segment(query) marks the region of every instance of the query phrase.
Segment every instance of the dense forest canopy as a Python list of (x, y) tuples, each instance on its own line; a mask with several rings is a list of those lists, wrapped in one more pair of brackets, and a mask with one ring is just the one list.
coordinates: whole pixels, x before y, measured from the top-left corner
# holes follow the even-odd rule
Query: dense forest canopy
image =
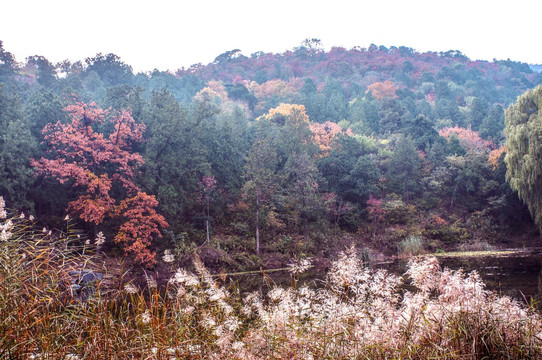
[[(506, 182), (504, 111), (521, 93), (542, 83), (542, 74), (527, 64), (508, 60), (472, 61), (458, 51), (420, 53), (409, 47), (334, 48), (324, 52), (317, 39), (309, 39), (294, 49), (278, 54), (258, 52), (245, 57), (238, 48), (219, 55), (211, 64), (197, 64), (171, 72), (136, 73), (115, 54), (98, 54), (80, 61), (53, 64), (39, 54), (20, 62), (0, 43), (0, 193), (10, 208), (35, 215), (47, 227), (61, 224), (67, 211), (78, 220), (77, 226), (94, 235), (101, 231), (124, 246), (140, 263), (153, 264), (156, 253), (172, 247), (180, 254), (209, 243), (213, 235), (238, 239), (214, 245), (217, 251), (284, 252), (294, 249), (302, 253), (316, 253), (332, 246), (328, 237), (316, 235), (332, 230), (349, 232), (394, 252), (400, 242), (413, 236), (423, 240), (425, 247), (434, 250), (453, 245), (500, 240), (532, 224), (527, 211)], [(105, 246), (115, 250), (113, 241)], [(74, 111), (81, 115), (75, 122)]]

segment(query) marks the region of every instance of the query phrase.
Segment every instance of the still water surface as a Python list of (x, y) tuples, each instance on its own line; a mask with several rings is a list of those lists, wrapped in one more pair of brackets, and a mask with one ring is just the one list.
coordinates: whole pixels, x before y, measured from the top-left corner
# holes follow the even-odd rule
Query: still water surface
[[(467, 257), (439, 257), (439, 261), (442, 267), (447, 267), (453, 270), (462, 269), (467, 273), (473, 270), (478, 272), (486, 285), (486, 289), (496, 291), (498, 294), (510, 296), (524, 302), (533, 300), (538, 302), (537, 307), (542, 310), (542, 248), (522, 250), (512, 254), (500, 255), (469, 256)], [(385, 268), (394, 273), (401, 274), (405, 272), (407, 265), (407, 260), (397, 260), (397, 261), (375, 265), (375, 267), (380, 267)]]
[[(512, 254), (457, 257), (450, 257), (442, 256), (438, 258), (441, 266), (456, 270), (461, 268), (467, 273), (473, 270), (477, 271), (486, 285), (486, 289), (494, 291), (501, 295), (507, 295), (525, 303), (533, 301), (537, 303), (536, 307), (542, 310), (542, 248), (520, 249)], [(254, 276), (239, 276), (229, 280), (236, 282), (236, 286), (240, 288), (242, 292), (258, 290), (265, 292), (275, 285), (288, 286), (291, 282), (291, 277), (287, 271), (266, 274), (265, 281), (259, 273)], [(369, 264), (374, 268), (383, 268), (397, 275), (403, 275), (407, 268), (408, 260), (399, 259), (380, 263)], [(313, 270), (301, 276), (300, 283), (310, 283), (318, 287), (326, 276), (326, 272)]]

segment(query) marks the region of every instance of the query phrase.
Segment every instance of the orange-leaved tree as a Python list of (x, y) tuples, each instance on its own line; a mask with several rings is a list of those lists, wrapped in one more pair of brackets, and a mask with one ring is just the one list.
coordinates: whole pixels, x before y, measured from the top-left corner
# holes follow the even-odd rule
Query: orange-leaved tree
[[(131, 152), (133, 144), (141, 142), (145, 126), (135, 122), (129, 111), (123, 110), (119, 113), (110, 114), (93, 103), (88, 104), (76, 101), (65, 108), (70, 121), (66, 123), (47, 124), (43, 130), (44, 138), (48, 146), (47, 156), (37, 160), (32, 160), (32, 165), (38, 174), (53, 177), (63, 184), (67, 183), (77, 191), (78, 197), (68, 204), (68, 211), (88, 223), (94, 224), (95, 228), (106, 219), (119, 218), (124, 221), (115, 237), (115, 241), (122, 243), (126, 251), (131, 252), (139, 263), (149, 266), (155, 263), (155, 253), (148, 249), (152, 238), (161, 236), (160, 228), (168, 225), (163, 217), (155, 211), (158, 203), (154, 197), (144, 192), (133, 182), (137, 169), (145, 162), (140, 154)], [(100, 127), (113, 129), (108, 136), (95, 130)]]
[(306, 112), (304, 105), (282, 103), (276, 107), (269, 110), (267, 114), (262, 117), (274, 123), (284, 125), (286, 116), (290, 118), (292, 123), (296, 125), (300, 125), (304, 123), (309, 123), (309, 118)]
[(327, 121), (323, 123), (310, 123), (309, 127), (311, 131), (314, 135), (314, 140), (318, 145), (321, 151), (321, 156), (328, 156), (332, 148), (333, 139), (338, 135), (344, 133), (350, 136), (354, 136), (352, 130), (348, 129), (345, 131), (337, 124), (330, 121)]
[(391, 81), (387, 80), (382, 82), (377, 82), (370, 84), (367, 88), (367, 92), (371, 92), (373, 97), (376, 99), (381, 100), (387, 97), (392, 98), (396, 98), (398, 97), (396, 93), (396, 88), (395, 84)]

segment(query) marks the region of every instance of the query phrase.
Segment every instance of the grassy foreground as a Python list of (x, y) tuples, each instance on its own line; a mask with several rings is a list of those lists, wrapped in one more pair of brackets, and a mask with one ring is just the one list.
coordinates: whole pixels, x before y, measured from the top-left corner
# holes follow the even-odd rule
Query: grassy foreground
[[(486, 291), (478, 275), (442, 269), (435, 257), (422, 258), (412, 261), (404, 279), (381, 270), (372, 270), (364, 267), (354, 247), (342, 252), (332, 266), (323, 285), (317, 288), (296, 285), (298, 275), (311, 265), (307, 260), (291, 264), (292, 284), (290, 288), (273, 287), (268, 293), (239, 294), (239, 290), (220, 286), (198, 258), (194, 260), (194, 272), (178, 268), (165, 289), (157, 289), (151, 278), (146, 288), (140, 289), (132, 283), (123, 283), (122, 274), (107, 275), (115, 269), (97, 269), (105, 274), (105, 278), (92, 284), (96, 292), (84, 300), (76, 293), (70, 272), (80, 269), (96, 269), (89, 251), (96, 244), (82, 242), (74, 233), (56, 236), (33, 229), (30, 221), (21, 217), (0, 220), (0, 358), (7, 359), (354, 359), (542, 359), (542, 320), (539, 313), (509, 298)], [(405, 280), (414, 286), (405, 291)]]

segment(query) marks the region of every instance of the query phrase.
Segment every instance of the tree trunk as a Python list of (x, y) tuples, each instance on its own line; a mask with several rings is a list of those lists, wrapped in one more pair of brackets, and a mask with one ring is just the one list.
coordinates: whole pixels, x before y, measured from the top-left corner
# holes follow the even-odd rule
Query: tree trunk
[(260, 246), (259, 227), (259, 197), (257, 194), (256, 201), (256, 205), (257, 203), (256, 210), (256, 251), (259, 256), (260, 252)]
[(303, 198), (302, 203), (302, 211), (303, 229), (303, 234), (304, 240), (306, 243), (307, 237), (307, 216), (306, 211), (307, 207), (306, 203), (305, 198)]
[(206, 243), (209, 243), (210, 239), (209, 230), (209, 220), (207, 216), (206, 223)]
[(210, 241), (210, 237), (209, 220), (209, 203), (210, 201), (208, 197), (207, 199), (207, 204), (206, 229), (206, 242), (204, 243), (209, 243)]

